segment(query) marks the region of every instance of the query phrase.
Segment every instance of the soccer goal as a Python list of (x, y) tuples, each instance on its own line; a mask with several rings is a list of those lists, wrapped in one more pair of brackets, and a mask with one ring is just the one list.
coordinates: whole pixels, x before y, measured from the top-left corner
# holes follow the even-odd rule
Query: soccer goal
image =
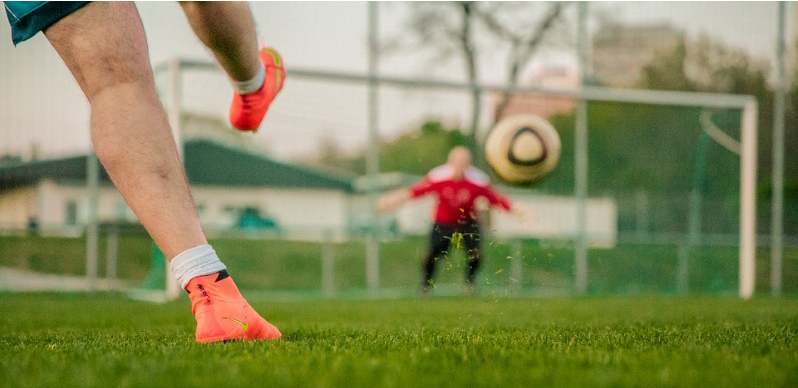
[[(545, 117), (559, 130), (563, 145), (562, 160), (553, 174), (535, 187), (523, 188), (495, 184), (515, 201), (527, 203), (535, 215), (533, 226), (523, 229), (502, 213), (486, 219), (485, 266), (481, 275), (486, 289), (534, 295), (625, 293), (735, 293), (749, 299), (755, 291), (757, 130), (757, 101), (750, 96), (587, 87), (563, 89), (539, 87), (505, 87), (290, 68), (286, 85), (258, 135), (243, 135), (224, 127), (230, 88), (217, 65), (201, 61), (175, 60), (156, 67), (156, 80), (183, 150), (196, 146), (197, 139), (209, 139), (246, 155), (259, 154), (285, 168), (300, 165), (312, 173), (302, 187), (275, 181), (275, 188), (205, 181), (197, 192), (198, 211), (211, 238), (218, 238), (226, 261), (248, 275), (236, 275), (243, 288), (267, 291), (311, 291), (330, 296), (371, 289), (369, 295), (401, 295), (414, 289), (418, 281), (418, 264), (430, 222), (428, 200), (415, 203), (393, 215), (373, 215), (367, 197), (412, 183), (453, 144), (482, 138), (502, 105), (502, 114), (531, 113)], [(441, 266), (441, 290), (459, 282), (462, 260), (453, 252)], [(381, 168), (378, 176), (353, 176), (364, 171), (367, 151), (377, 151)], [(242, 215), (248, 211), (280, 228), (242, 228)], [(476, 121), (479, 134), (466, 136), (473, 119), (474, 95), (482, 113)], [(350, 184), (335, 188), (321, 181), (340, 179)], [(161, 291), (172, 297), (178, 294), (173, 283)], [(369, 136), (369, 129), (377, 130), (379, 141)], [(368, 247), (369, 235), (380, 242)], [(235, 249), (226, 245), (252, 246), (248, 249)]]

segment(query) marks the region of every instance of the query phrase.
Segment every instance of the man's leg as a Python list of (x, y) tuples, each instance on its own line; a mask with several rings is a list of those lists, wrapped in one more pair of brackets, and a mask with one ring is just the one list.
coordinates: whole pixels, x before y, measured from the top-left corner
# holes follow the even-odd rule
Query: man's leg
[(255, 24), (249, 6), (247, 2), (190, 2), (179, 2), (192, 28), (199, 39), (210, 49), (225, 72), (235, 81), (244, 81), (252, 79), (262, 67), (258, 54), (257, 38)]
[(61, 19), (45, 30), (45, 34), (72, 73), (91, 104), (91, 134), (96, 152), (112, 180), (144, 226), (170, 261), (180, 282), (189, 292), (197, 324), (197, 341), (207, 342), (231, 339), (279, 338), (279, 331), (259, 316), (243, 299), (213, 250), (207, 243), (201, 228), (187, 182), (165, 114), (156, 93), (148, 57), (144, 31), (134, 3), (108, 2), (94, 2)]
[(422, 292), (427, 292), (432, 286), (436, 268), (437, 260), (449, 250), (452, 235), (452, 231), (448, 227), (434, 223), (430, 238), (428, 255), (424, 258), (422, 266), (423, 273), (422, 288)]
[(271, 48), (258, 49), (255, 24), (247, 2), (180, 2), (183, 9), (195, 33), (205, 46), (209, 48), (221, 66), (231, 79), (235, 90), (230, 108), (229, 119), (234, 127), (244, 131), (254, 131), (258, 129), (270, 105), (282, 88), (285, 80), (285, 67), (279, 54)]
[(467, 260), (466, 273), (466, 283), (472, 290), (476, 285), (476, 276), (481, 264), (482, 253), (481, 238), (479, 226), (475, 222), (464, 225), (463, 236), (463, 241), (466, 251)]
[(156, 92), (150, 65), (144, 31), (135, 6), (131, 3), (115, 3), (98, 2), (89, 4), (44, 30), (46, 36), (74, 76), (91, 105), (91, 137), (97, 154), (118, 189), (165, 255), (170, 260), (183, 251), (206, 243), (188, 187), (166, 116)]

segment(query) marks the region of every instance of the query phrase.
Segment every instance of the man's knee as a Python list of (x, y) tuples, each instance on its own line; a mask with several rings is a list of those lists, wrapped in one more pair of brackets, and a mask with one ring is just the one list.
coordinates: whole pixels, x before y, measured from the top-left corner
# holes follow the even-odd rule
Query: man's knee
[(438, 252), (432, 251), (424, 258), (423, 263), (425, 266), (430, 265), (434, 265), (438, 258), (442, 256), (442, 252)]
[(471, 275), (475, 274), (477, 270), (481, 267), (481, 261), (482, 263), (481, 256), (477, 255), (475, 256), (469, 257), (466, 264), (467, 272)]
[(438, 246), (431, 249), (428, 257), (430, 261), (435, 260), (447, 254), (448, 250), (448, 246), (442, 247), (443, 246)]
[(200, 8), (204, 2), (200, 1), (178, 1), (178, 4), (182, 7), (184, 11), (189, 12), (194, 11)]
[(138, 13), (134, 5), (129, 3), (117, 3), (95, 2), (88, 5), (59, 21), (45, 30), (45, 34), (70, 70), (86, 95), (90, 100), (96, 95), (109, 87), (124, 84), (147, 86), (153, 83), (145, 36)]

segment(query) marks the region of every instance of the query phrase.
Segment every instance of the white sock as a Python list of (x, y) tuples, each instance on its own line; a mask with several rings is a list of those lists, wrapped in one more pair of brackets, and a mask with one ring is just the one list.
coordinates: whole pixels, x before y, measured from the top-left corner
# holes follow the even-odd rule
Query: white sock
[(170, 263), (175, 276), (180, 284), (181, 288), (185, 288), (191, 279), (200, 276), (213, 274), (226, 269), (225, 265), (219, 259), (215, 251), (211, 246), (207, 244), (188, 249), (177, 255)]
[(265, 70), (261, 63), (259, 67), (258, 73), (251, 79), (246, 81), (233, 81), (233, 85), (235, 89), (238, 93), (243, 95), (253, 93), (259, 90), (263, 85), (265, 81)]

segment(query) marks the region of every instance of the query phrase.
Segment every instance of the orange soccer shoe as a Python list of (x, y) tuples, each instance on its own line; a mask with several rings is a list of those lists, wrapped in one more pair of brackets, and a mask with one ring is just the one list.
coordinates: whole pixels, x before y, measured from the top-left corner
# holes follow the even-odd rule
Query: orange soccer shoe
[(233, 340), (246, 340), (277, 339), (282, 336), (278, 329), (260, 316), (248, 303), (242, 296), (234, 283), (225, 270), (215, 274), (202, 276), (191, 279), (186, 288), (192, 304), (192, 311), (197, 322), (196, 335), (196, 340), (202, 343)]
[(285, 67), (281, 57), (274, 49), (266, 47), (261, 49), (259, 55), (265, 68), (265, 77), (263, 86), (257, 91), (252, 93), (243, 95), (234, 92), (229, 118), (232, 126), (242, 131), (256, 131), (259, 127), (269, 107), (283, 86), (286, 75)]

